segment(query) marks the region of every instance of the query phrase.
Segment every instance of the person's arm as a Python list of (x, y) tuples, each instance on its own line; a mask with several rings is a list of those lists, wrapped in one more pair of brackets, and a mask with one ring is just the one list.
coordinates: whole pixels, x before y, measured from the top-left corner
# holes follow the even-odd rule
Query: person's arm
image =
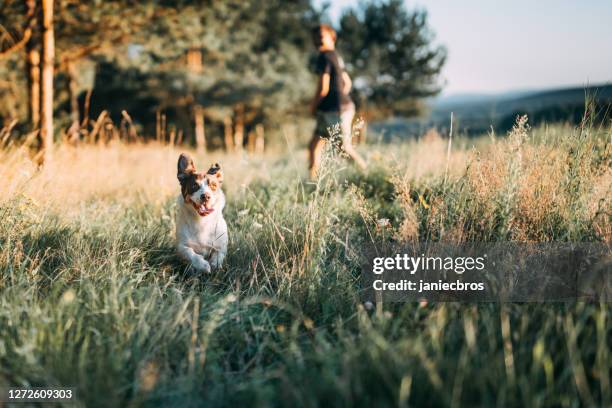
[(346, 71), (343, 71), (342, 76), (344, 85), (343, 89), (343, 93), (347, 96), (350, 92), (352, 88), (352, 81), (350, 77)]
[(317, 82), (317, 88), (313, 99), (311, 105), (311, 113), (315, 113), (318, 106), (320, 102), (324, 97), (328, 95), (330, 87), (330, 74), (324, 71), (320, 76)]

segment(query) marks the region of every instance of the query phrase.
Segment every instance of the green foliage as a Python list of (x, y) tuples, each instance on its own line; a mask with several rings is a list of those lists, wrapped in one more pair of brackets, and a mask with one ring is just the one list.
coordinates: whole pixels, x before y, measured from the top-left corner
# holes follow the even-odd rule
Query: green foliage
[[(320, 16), (307, 1), (244, 2), (240, 1), (165, 1), (141, 2), (120, 0), (88, 2), (61, 0), (55, 4), (55, 28), (57, 79), (56, 106), (59, 117), (69, 114), (68, 93), (61, 91), (68, 86), (67, 76), (69, 64), (73, 64), (83, 107), (85, 91), (94, 90), (91, 116), (96, 117), (103, 110), (111, 110), (113, 120), (120, 121), (120, 111), (127, 108), (138, 123), (151, 122), (152, 112), (168, 109), (171, 122), (189, 134), (192, 127), (192, 109), (195, 104), (203, 106), (209, 121), (220, 123), (239, 103), (247, 108), (247, 122), (275, 121), (272, 116), (292, 111), (300, 111), (301, 102), (311, 94), (312, 79), (306, 63), (311, 48), (309, 29)], [(16, 62), (0, 69), (23, 81), (17, 86), (0, 82), (0, 97), (8, 101), (7, 108), (0, 111), (1, 119), (19, 117), (25, 119), (27, 96), (22, 53), (15, 53), (10, 56)], [(24, 19), (25, 9), (22, 2), (9, 1), (3, 8), (6, 12), (0, 22), (1, 26), (17, 25)], [(186, 63), (186, 54), (194, 50), (201, 52), (202, 68), (194, 69)], [(113, 72), (116, 77), (109, 81), (100, 71)]]
[[(184, 130), (188, 137), (192, 132), (192, 109), (195, 104), (203, 106), (208, 123), (208, 134), (221, 136), (223, 132), (223, 121), (226, 116), (231, 116), (238, 105), (245, 106), (247, 127), (255, 123), (278, 123), (279, 115), (298, 110), (304, 100), (310, 93), (312, 78), (305, 62), (305, 40), (316, 14), (307, 1), (293, 2), (217, 2), (203, 1), (199, 2), (181, 2), (174, 7), (157, 8), (148, 24), (132, 35), (127, 51), (100, 54), (95, 81), (96, 95), (92, 105), (94, 118), (103, 109), (110, 110), (113, 118), (120, 118), (120, 111), (126, 108), (139, 123), (150, 123), (156, 111), (161, 110), (166, 114), (170, 124)], [(187, 62), (187, 54), (192, 51), (199, 53), (201, 66), (190, 66)], [(152, 127), (144, 129), (149, 134), (155, 133)]]
[[(314, 79), (308, 67), (309, 57), (314, 53), (310, 31), (315, 24), (325, 19), (325, 7), (320, 12), (307, 0), (289, 1), (279, 0), (260, 2), (195, 0), (163, 0), (142, 2), (123, 0), (85, 2), (62, 0), (55, 3), (56, 83), (56, 111), (58, 130), (64, 130), (69, 123), (70, 108), (68, 86), (70, 72), (77, 86), (81, 117), (85, 116), (85, 94), (92, 91), (91, 117), (96, 118), (102, 110), (109, 110), (114, 121), (119, 123), (121, 110), (127, 110), (138, 124), (151, 123), (156, 111), (164, 111), (170, 125), (183, 130), (188, 140), (193, 128), (193, 107), (202, 106), (213, 134), (222, 135), (223, 120), (239, 106), (246, 108), (247, 132), (256, 122), (277, 125), (285, 114), (306, 116), (307, 99), (312, 95)], [(420, 98), (436, 94), (439, 90), (437, 76), (444, 61), (444, 50), (432, 46), (425, 12), (408, 12), (399, 0), (380, 3), (370, 2), (349, 11), (341, 18), (340, 47), (354, 80), (357, 100), (371, 115), (409, 115), (418, 112)], [(27, 93), (23, 53), (12, 53), (9, 64), (0, 68), (10, 81), (0, 83), (0, 98), (6, 102), (0, 110), (0, 120), (4, 122), (9, 118), (26, 119)], [(4, 12), (0, 24), (16, 32), (22, 27), (26, 10), (23, 3), (11, 0), (1, 3)], [(201, 54), (201, 67), (189, 66), (186, 56), (192, 50)], [(154, 133), (154, 128), (144, 128), (147, 137)], [(39, 33), (35, 33), (31, 41), (39, 43)]]
[(364, 2), (359, 9), (350, 9), (340, 18), (339, 46), (345, 58), (349, 71), (354, 77), (355, 88), (359, 100), (366, 104), (368, 110), (383, 116), (395, 115), (408, 116), (419, 112), (419, 99), (435, 95), (442, 89), (438, 76), (445, 61), (446, 53), (444, 48), (432, 44), (433, 36), (427, 24), (427, 13), (421, 10), (409, 11), (401, 0), (389, 0), (382, 2)]

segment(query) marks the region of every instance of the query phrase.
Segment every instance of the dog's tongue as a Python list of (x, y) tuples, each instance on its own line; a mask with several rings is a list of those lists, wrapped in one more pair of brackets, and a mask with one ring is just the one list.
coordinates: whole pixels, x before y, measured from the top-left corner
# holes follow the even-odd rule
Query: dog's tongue
[(197, 211), (200, 216), (204, 216), (208, 215), (214, 211), (214, 209), (212, 208), (208, 209), (203, 205), (202, 205), (197, 208)]

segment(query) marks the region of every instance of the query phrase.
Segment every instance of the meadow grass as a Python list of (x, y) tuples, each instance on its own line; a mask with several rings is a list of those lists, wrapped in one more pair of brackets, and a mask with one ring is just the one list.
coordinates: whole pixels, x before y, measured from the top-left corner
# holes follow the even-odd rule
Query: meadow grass
[(306, 181), (303, 152), (253, 157), (215, 154), (195, 157), (202, 168), (218, 160), (225, 169), (226, 215), (231, 239), (225, 268), (206, 276), (193, 276), (174, 254), (173, 242), (177, 148), (155, 145), (60, 148), (47, 168), (37, 172), (22, 150), (0, 153), (0, 386), (74, 386), (82, 406), (471, 406), (609, 406), (612, 401), (610, 381), (611, 305), (603, 303), (543, 304), (387, 304), (377, 310), (366, 310), (360, 300), (358, 283), (363, 246), (370, 241), (610, 241), (612, 237), (611, 204), (611, 129), (556, 127), (531, 129), (521, 120), (508, 136), (490, 135), (482, 140), (457, 139), (453, 143), (447, 180), (445, 176), (447, 141), (435, 134), (400, 145), (370, 145), (366, 152), (371, 167), (362, 174), (332, 153), (326, 159), (319, 180)]

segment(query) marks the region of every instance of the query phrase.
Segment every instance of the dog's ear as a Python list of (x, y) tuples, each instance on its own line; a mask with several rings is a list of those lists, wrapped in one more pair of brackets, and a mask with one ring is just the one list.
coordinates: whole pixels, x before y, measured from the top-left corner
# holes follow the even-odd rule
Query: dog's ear
[(220, 183), (223, 181), (223, 173), (221, 169), (221, 167), (218, 163), (214, 163), (207, 172), (208, 175), (212, 175), (216, 176)]
[(181, 154), (178, 159), (177, 172), (177, 176), (178, 180), (182, 183), (186, 178), (188, 176), (192, 174), (196, 171), (194, 163), (190, 156), (185, 154)]

